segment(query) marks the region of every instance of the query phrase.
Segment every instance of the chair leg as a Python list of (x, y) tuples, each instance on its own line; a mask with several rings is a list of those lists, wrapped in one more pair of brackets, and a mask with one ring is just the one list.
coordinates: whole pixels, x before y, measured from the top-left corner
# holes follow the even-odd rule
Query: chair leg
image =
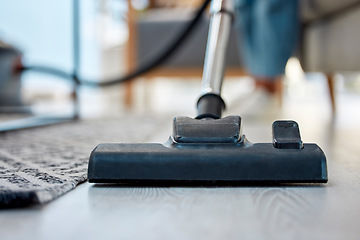
[(133, 90), (134, 85), (133, 87), (133, 82), (131, 81), (127, 81), (125, 84), (125, 95), (124, 100), (126, 109), (127, 108), (131, 108), (133, 104), (133, 94), (134, 88)]
[(334, 87), (334, 75), (332, 74), (327, 74), (326, 77), (327, 77), (327, 81), (330, 97), (332, 109), (333, 113), (337, 112), (336, 111), (335, 94)]

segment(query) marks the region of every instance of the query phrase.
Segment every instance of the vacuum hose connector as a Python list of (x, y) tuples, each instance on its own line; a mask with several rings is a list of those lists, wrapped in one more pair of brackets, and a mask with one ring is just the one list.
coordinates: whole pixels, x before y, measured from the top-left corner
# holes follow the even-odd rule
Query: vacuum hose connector
[(225, 103), (221, 97), (222, 96), (215, 94), (211, 93), (207, 93), (209, 94), (202, 95), (199, 99), (197, 103), (197, 110), (198, 114), (196, 118), (197, 119), (211, 118), (212, 119), (220, 119), (223, 111), (225, 108)]

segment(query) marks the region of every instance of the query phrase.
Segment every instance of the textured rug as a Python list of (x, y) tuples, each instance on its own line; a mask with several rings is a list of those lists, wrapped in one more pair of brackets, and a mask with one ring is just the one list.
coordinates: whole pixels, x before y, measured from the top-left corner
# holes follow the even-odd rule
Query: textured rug
[(154, 132), (158, 131), (161, 126), (164, 119), (159, 117), (155, 118), (139, 116), (129, 116), (116, 120), (106, 120), (80, 121), (49, 126), (4, 133), (0, 134), (0, 208), (22, 207), (35, 204), (42, 204), (50, 201), (74, 188), (80, 183), (86, 181), (88, 158), (93, 148), (98, 144), (102, 142), (145, 142)]

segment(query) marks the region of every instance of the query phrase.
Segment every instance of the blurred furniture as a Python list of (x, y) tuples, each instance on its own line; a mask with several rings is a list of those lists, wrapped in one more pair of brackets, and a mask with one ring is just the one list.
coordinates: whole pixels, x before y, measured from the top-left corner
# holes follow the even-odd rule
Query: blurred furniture
[[(332, 108), (335, 112), (334, 73), (342, 71), (360, 71), (360, 29), (358, 25), (360, 21), (360, 0), (299, 0), (302, 30), (298, 54), (303, 69), (307, 72), (323, 72), (327, 77), (327, 81)], [(192, 17), (194, 8), (152, 8), (140, 13), (135, 13), (130, 6), (129, 17), (129, 26), (130, 36), (128, 52), (128, 62), (131, 69), (152, 59), (172, 41)], [(209, 18), (205, 15), (192, 35), (168, 62), (159, 68), (145, 75), (146, 78), (159, 77), (201, 77), (206, 46)], [(238, 76), (245, 75), (239, 56), (235, 31), (233, 31), (228, 50), (226, 76)], [(130, 81), (127, 85), (126, 102), (130, 107), (132, 100), (132, 84)]]
[(335, 104), (334, 77), (334, 73), (348, 71), (360, 71), (360, 30), (359, 26), (360, 20), (360, 0), (300, 0), (300, 13), (303, 26), (301, 43), (300, 48), (300, 62), (305, 72), (323, 72), (327, 77), (330, 95), (332, 102), (332, 107), (335, 112), (336, 107)]
[(20, 51), (10, 46), (5, 44), (0, 41), (0, 112), (4, 111), (8, 111), (15, 107), (19, 107), (23, 105), (21, 98), (21, 86), (20, 75), (17, 71), (17, 68), (21, 62), (21, 55)]
[[(147, 63), (153, 59), (167, 47), (178, 35), (193, 17), (195, 7), (190, 7), (158, 8), (152, 8), (143, 12), (135, 12), (129, 4), (129, 37), (130, 35), (128, 50), (128, 65), (130, 70)], [(201, 77), (205, 54), (209, 22), (209, 16), (204, 15), (194, 30), (192, 34), (166, 63), (160, 67), (144, 75), (145, 78), (150, 79), (156, 77), (179, 77), (183, 78), (196, 77)], [(240, 76), (245, 74), (240, 62), (236, 36), (235, 32), (233, 31), (230, 38), (230, 43), (227, 55), (227, 65), (226, 76)], [(126, 90), (125, 101), (128, 106), (131, 106), (132, 102), (133, 83), (129, 81), (126, 85)]]

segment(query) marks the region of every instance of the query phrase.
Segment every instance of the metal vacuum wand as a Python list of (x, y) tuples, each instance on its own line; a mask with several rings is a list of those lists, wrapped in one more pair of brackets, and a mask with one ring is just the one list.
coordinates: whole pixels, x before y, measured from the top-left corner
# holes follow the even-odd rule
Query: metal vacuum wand
[(221, 91), (222, 81), (224, 77), (225, 67), (226, 53), (230, 35), (232, 19), (234, 15), (234, 9), (232, 0), (211, 0), (210, 12), (211, 16), (210, 21), (205, 59), (203, 71), (201, 95), (198, 101), (197, 108), (198, 106), (198, 119), (205, 118), (221, 118), (221, 114), (225, 107), (225, 104), (221, 97)]

